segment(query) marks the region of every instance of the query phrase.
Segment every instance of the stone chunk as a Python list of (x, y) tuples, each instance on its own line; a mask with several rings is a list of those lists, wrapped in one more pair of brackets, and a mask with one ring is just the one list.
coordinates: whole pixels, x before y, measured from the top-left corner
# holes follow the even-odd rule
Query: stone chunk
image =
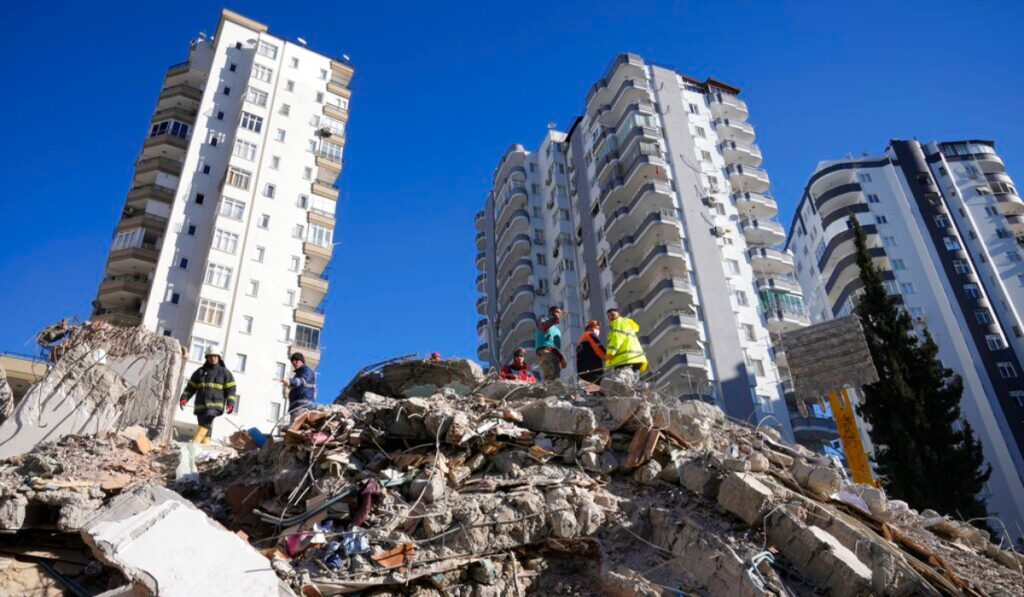
[(701, 495), (709, 495), (714, 493), (714, 483), (716, 478), (714, 473), (709, 467), (703, 466), (699, 463), (694, 461), (688, 461), (682, 465), (680, 480), (681, 485), (694, 492)]
[(750, 474), (734, 472), (726, 475), (718, 491), (718, 503), (728, 511), (753, 527), (760, 525), (765, 514), (770, 508), (774, 495), (771, 490)]
[(840, 490), (842, 482), (842, 476), (838, 470), (828, 467), (822, 466), (813, 468), (804, 485), (807, 489), (821, 497), (827, 497), (835, 494)]
[(697, 400), (686, 400), (679, 404), (678, 410), (683, 414), (688, 415), (695, 419), (703, 419), (715, 425), (722, 425), (726, 420), (725, 415), (721, 409), (712, 404)]
[(650, 460), (638, 469), (635, 472), (633, 476), (634, 480), (645, 485), (654, 485), (662, 471), (661, 465), (655, 460)]
[(586, 436), (594, 433), (597, 427), (596, 419), (592, 410), (588, 408), (575, 406), (565, 400), (560, 400), (554, 397), (550, 397), (543, 400), (529, 403), (520, 410), (523, 416), (523, 425), (531, 430), (566, 435)]
[(750, 470), (753, 472), (766, 472), (769, 468), (769, 462), (768, 458), (759, 452), (752, 453), (748, 459), (750, 466)]

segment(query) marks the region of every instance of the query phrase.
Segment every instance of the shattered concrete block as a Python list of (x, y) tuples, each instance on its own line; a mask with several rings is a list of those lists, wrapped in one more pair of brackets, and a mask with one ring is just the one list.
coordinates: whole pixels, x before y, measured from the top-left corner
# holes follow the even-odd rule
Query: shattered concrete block
[(485, 378), (481, 367), (476, 362), (466, 359), (451, 358), (442, 360), (414, 359), (384, 365), (380, 372), (380, 381), (383, 387), (388, 389), (388, 394), (407, 398), (430, 396), (449, 388), (461, 397), (468, 394), (471, 390), (484, 382)]
[(858, 491), (859, 495), (869, 507), (869, 511), (874, 515), (878, 515), (886, 511), (886, 497), (884, 491), (878, 488), (867, 486), (858, 486)]
[(161, 487), (147, 486), (129, 494), (118, 496), (84, 525), (80, 533), (97, 558), (119, 569), (136, 587), (137, 593), (169, 597), (203, 595), (247, 595), (273, 597), (294, 595), (287, 587), (281, 584), (267, 559), (236, 535), (225, 529), (176, 493)]
[(823, 466), (813, 468), (804, 484), (805, 488), (818, 496), (823, 498), (834, 495), (840, 490), (842, 483), (842, 476), (840, 472), (835, 469)]
[(682, 414), (687, 415), (695, 419), (702, 419), (709, 422), (714, 425), (721, 425), (725, 423), (726, 419), (724, 412), (716, 406), (699, 400), (685, 400), (679, 404), (678, 409)]
[(859, 560), (855, 554), (844, 546), (833, 536), (817, 526), (809, 526), (802, 533), (805, 540), (815, 544), (813, 550), (815, 554), (806, 568), (807, 576), (815, 583), (829, 588), (831, 595), (871, 595), (872, 570)]
[(0, 498), (0, 529), (5, 530), (17, 530), (22, 528), (25, 523), (27, 512), (28, 499), (22, 493)]
[(605, 520), (605, 515), (603, 510), (593, 501), (587, 500), (578, 508), (577, 515), (577, 521), (583, 535), (591, 535), (597, 532)]
[(568, 400), (560, 400), (554, 396), (546, 399), (530, 403), (521, 408), (524, 426), (531, 430), (566, 435), (586, 436), (594, 433), (597, 427), (596, 419), (594, 413), (590, 408), (574, 406)]
[(748, 459), (750, 466), (750, 471), (755, 472), (764, 472), (769, 470), (769, 463), (768, 458), (759, 452), (752, 453)]
[(762, 453), (769, 461), (778, 465), (784, 468), (789, 468), (794, 465), (794, 461), (793, 457), (776, 451), (769, 448), (762, 448)]
[(636, 393), (634, 388), (635, 382), (635, 378), (629, 380), (611, 376), (604, 376), (600, 383), (601, 390), (607, 395), (614, 396), (632, 396)]
[(736, 458), (728, 458), (724, 460), (723, 465), (724, 470), (738, 472), (748, 472), (751, 468), (751, 464), (748, 460)]
[(641, 484), (650, 485), (655, 484), (658, 479), (662, 469), (661, 465), (655, 460), (650, 460), (634, 472), (633, 479)]
[(548, 519), (548, 524), (554, 537), (561, 538), (568, 538), (575, 537), (578, 533), (579, 523), (571, 510), (567, 509), (550, 512)]
[(593, 452), (587, 452), (580, 457), (580, 464), (584, 469), (592, 471), (599, 471), (601, 467), (601, 459), (600, 455)]
[(710, 496), (714, 494), (717, 489), (715, 472), (708, 467), (694, 461), (687, 461), (682, 465), (681, 484), (689, 490), (700, 495)]
[(763, 516), (770, 509), (774, 495), (772, 491), (750, 474), (734, 472), (725, 476), (718, 490), (718, 503), (725, 509), (751, 526), (761, 525)]
[(422, 493), (422, 500), (428, 504), (439, 500), (443, 497), (447, 487), (445, 481), (444, 477), (439, 471), (432, 475), (424, 471), (421, 475), (417, 477), (410, 482), (407, 490), (407, 497), (411, 500), (417, 500)]

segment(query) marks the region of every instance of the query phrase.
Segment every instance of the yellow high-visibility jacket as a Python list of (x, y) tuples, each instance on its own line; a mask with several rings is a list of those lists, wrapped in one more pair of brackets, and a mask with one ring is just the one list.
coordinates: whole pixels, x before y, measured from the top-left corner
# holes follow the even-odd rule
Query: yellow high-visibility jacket
[(645, 371), (647, 367), (647, 360), (638, 338), (639, 326), (635, 321), (627, 317), (621, 316), (609, 323), (608, 342), (607, 340), (605, 362), (607, 367), (636, 364), (640, 365), (640, 371)]

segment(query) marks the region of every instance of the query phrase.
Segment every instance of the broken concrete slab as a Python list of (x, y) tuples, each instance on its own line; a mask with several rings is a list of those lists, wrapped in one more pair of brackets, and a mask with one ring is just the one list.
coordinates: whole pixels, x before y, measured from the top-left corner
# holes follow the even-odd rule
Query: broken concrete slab
[(734, 472), (725, 476), (718, 490), (718, 503), (729, 512), (736, 516), (752, 527), (761, 525), (764, 516), (770, 508), (774, 495), (772, 491), (751, 474), (739, 472)]
[(273, 597), (294, 596), (294, 592), (280, 583), (268, 560), (239, 537), (211, 519), (178, 494), (166, 488), (148, 486), (116, 498), (83, 525), (81, 535), (98, 559), (119, 569), (134, 586), (136, 594), (190, 597), (197, 595), (247, 595)]
[(93, 434), (115, 430), (136, 424), (153, 431), (155, 441), (162, 444), (169, 440), (180, 381), (185, 363), (183, 350), (175, 339), (156, 334), (142, 327), (120, 327), (94, 323), (75, 327), (62, 345), (61, 357), (40, 380), (28, 390), (11, 415), (0, 427), (0, 459), (28, 452), (40, 442), (53, 441), (70, 434)]
[(596, 416), (591, 408), (576, 406), (566, 400), (562, 400), (553, 396), (542, 400), (532, 402), (520, 408), (523, 419), (523, 426), (533, 431), (545, 432), (566, 435), (586, 436), (595, 432), (597, 428)]

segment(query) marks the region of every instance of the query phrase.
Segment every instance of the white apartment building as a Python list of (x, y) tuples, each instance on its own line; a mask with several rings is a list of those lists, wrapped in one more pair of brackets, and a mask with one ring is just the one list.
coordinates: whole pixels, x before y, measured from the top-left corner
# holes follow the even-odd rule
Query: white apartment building
[[(569, 212), (583, 317), (606, 322), (605, 310), (613, 305), (638, 322), (650, 365), (645, 378), (668, 395), (714, 400), (736, 419), (775, 425), (788, 437), (794, 437), (783, 389), (789, 387), (783, 354), (775, 349), (781, 332), (808, 324), (799, 287), (792, 275), (792, 255), (774, 247), (786, 239), (782, 227), (773, 220), (778, 208), (768, 193), (769, 183), (744, 102), (737, 97), (739, 90), (718, 80), (697, 81), (669, 69), (644, 62), (639, 56), (624, 53), (615, 59), (604, 76), (587, 92), (584, 114), (578, 117), (562, 142), (566, 158), (570, 207)], [(491, 346), (494, 316), (487, 308), (495, 294), (488, 282), (490, 251), (487, 214), (502, 190), (499, 170), (487, 208), (478, 217), (479, 267), (486, 272), (478, 280), (480, 313), (488, 316), (478, 324), (483, 348)], [(807, 422), (803, 439), (812, 444), (835, 438), (835, 426), (824, 420)], [(494, 284), (499, 288), (506, 280), (500, 267)]]
[[(313, 368), (320, 361), (320, 339), (338, 192), (336, 184), (342, 164), (352, 69), (346, 60), (334, 59), (269, 33), (267, 26), (224, 9), (214, 38), (193, 40), (187, 61), (168, 68), (143, 145), (94, 304), (93, 318), (128, 325), (140, 324), (181, 341), (190, 354), (187, 376), (201, 364), (206, 346), (217, 346), (237, 382), (238, 410), (228, 417), (238, 426), (269, 429), (287, 410), (279, 379), (290, 372), (289, 353), (300, 350)], [(190, 408), (177, 414), (183, 429), (196, 424)], [(224, 421), (213, 430), (218, 437), (235, 429)]]
[[(536, 320), (554, 304), (566, 309), (570, 316), (560, 326), (563, 336), (563, 348), (567, 349), (582, 334), (583, 312), (580, 296), (577, 251), (573, 242), (566, 160), (564, 149), (565, 133), (549, 130), (536, 152), (529, 152), (521, 145), (510, 146), (496, 168), (492, 188), (486, 199), (485, 209), (476, 214), (477, 288), (482, 294), (477, 303), (477, 312), (483, 316), (477, 323), (477, 333), (481, 340), (477, 353), (479, 359), (499, 366), (511, 360), (512, 352), (519, 347), (533, 349)], [(570, 361), (569, 376), (573, 373), (575, 363)], [(572, 352), (565, 350), (568, 359)]]
[(1024, 251), (1024, 202), (990, 141), (932, 142), (893, 140), (883, 155), (822, 162), (809, 179), (789, 233), (787, 246), (796, 256), (796, 270), (812, 317), (816, 322), (851, 313), (862, 288), (849, 218), (852, 214), (864, 228), (872, 256), (882, 272), (885, 285), (911, 315), (919, 332), (926, 328), (937, 343), (942, 364), (958, 372), (964, 383), (961, 410), (982, 444), (987, 461), (994, 469), (985, 495), (990, 513), (999, 517), (1015, 535), (1024, 534), (1024, 396)]

